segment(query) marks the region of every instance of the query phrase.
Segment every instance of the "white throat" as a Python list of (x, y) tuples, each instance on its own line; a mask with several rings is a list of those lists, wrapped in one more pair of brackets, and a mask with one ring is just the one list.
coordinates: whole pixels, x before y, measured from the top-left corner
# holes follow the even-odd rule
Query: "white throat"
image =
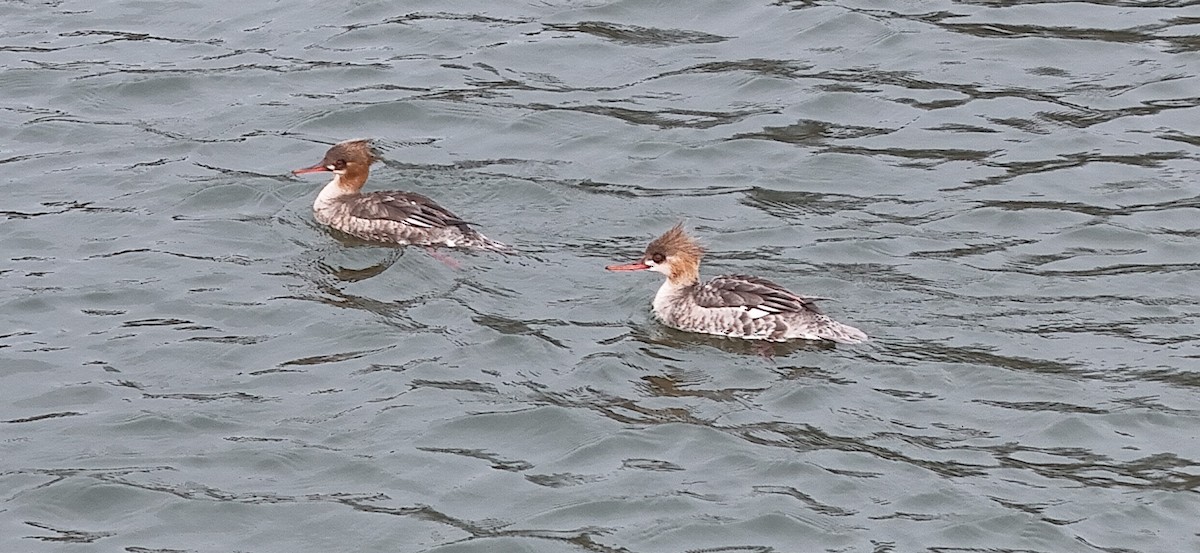
[(326, 186), (322, 188), (314, 203), (315, 208), (328, 203), (334, 199), (348, 193), (341, 188), (340, 184), (341, 174), (335, 173), (333, 178)]
[(664, 313), (672, 303), (678, 301), (676, 298), (681, 290), (685, 287), (674, 284), (668, 278), (660, 287), (656, 293), (652, 303), (653, 308), (656, 313)]

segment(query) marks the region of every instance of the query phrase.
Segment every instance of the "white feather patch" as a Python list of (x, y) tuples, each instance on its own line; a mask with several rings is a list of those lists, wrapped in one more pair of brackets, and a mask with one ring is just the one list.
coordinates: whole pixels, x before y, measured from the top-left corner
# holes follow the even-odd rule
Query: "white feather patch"
[(751, 319), (758, 319), (770, 314), (771, 312), (756, 307), (747, 309), (747, 313)]

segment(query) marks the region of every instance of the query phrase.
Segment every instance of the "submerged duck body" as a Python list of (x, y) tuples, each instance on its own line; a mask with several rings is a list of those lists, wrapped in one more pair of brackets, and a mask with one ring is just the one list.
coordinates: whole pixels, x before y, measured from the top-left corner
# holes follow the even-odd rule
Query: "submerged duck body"
[(607, 266), (609, 271), (630, 271), (651, 270), (668, 276), (656, 294), (652, 303), (655, 316), (666, 325), (680, 330), (748, 339), (772, 341), (785, 341), (794, 339), (823, 340), (851, 344), (868, 340), (868, 336), (859, 329), (835, 321), (820, 311), (814, 302), (820, 298), (795, 294), (768, 280), (746, 275), (723, 275), (701, 283), (699, 277), (699, 265), (704, 252), (697, 242), (685, 233), (681, 225), (677, 225), (649, 244), (640, 262)]
[(313, 205), (315, 219), (322, 224), (365, 240), (401, 245), (442, 246), (497, 251), (509, 251), (508, 246), (487, 237), (471, 228), (469, 224), (425, 195), (409, 192), (396, 191), (360, 192), (369, 175), (369, 167), (376, 159), (368, 140), (350, 140), (336, 144), (327, 151), (321, 162), (314, 166), (293, 171), (296, 175), (323, 172), (333, 172), (333, 178), (319, 193)]

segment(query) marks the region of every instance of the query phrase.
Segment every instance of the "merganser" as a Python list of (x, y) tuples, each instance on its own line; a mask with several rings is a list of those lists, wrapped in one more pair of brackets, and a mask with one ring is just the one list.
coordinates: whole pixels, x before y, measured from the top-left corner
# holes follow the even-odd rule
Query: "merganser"
[(295, 175), (322, 172), (333, 172), (333, 178), (320, 192), (313, 205), (315, 218), (318, 222), (351, 235), (367, 240), (403, 245), (444, 246), (507, 252), (509, 246), (490, 239), (471, 228), (469, 224), (424, 195), (412, 192), (392, 191), (360, 192), (369, 175), (369, 167), (377, 158), (372, 150), (369, 140), (355, 139), (336, 144), (327, 151), (322, 161), (314, 166), (293, 171)]
[(835, 321), (821, 312), (813, 302), (820, 298), (797, 295), (768, 280), (747, 275), (731, 275), (719, 276), (700, 284), (699, 267), (704, 251), (695, 239), (687, 235), (680, 223), (671, 229), (650, 243), (640, 261), (628, 264), (607, 266), (608, 271), (634, 271), (649, 270), (665, 274), (667, 279), (657, 292), (652, 303), (655, 316), (668, 326), (681, 330), (749, 339), (779, 342), (791, 339), (823, 340), (851, 344), (868, 340), (867, 335), (858, 329)]

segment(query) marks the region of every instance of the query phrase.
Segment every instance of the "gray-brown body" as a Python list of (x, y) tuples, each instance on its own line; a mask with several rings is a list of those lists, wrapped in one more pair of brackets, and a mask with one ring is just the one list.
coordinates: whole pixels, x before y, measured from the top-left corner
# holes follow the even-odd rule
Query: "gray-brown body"
[(408, 192), (385, 191), (360, 194), (319, 197), (314, 204), (314, 216), (318, 222), (356, 237), (366, 240), (402, 245), (443, 246), (506, 251), (507, 246), (486, 237), (429, 198), (419, 194)]
[(796, 295), (768, 280), (742, 275), (727, 275), (714, 278), (708, 282), (681, 286), (665, 281), (652, 301), (655, 316), (666, 325), (682, 330), (749, 339), (772, 341), (785, 341), (793, 339), (826, 340), (842, 343), (858, 343), (868, 340), (867, 335), (858, 329), (835, 321), (821, 312), (813, 302), (818, 298)]

